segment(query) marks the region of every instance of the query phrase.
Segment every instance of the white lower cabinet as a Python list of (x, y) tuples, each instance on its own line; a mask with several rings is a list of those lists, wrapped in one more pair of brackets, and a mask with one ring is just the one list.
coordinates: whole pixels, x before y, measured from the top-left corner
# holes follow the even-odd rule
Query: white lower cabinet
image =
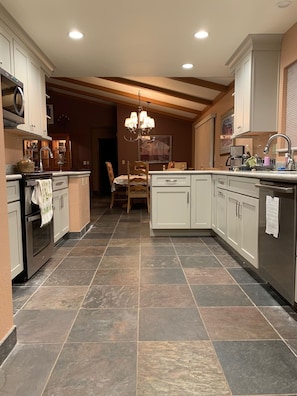
[(151, 193), (151, 199), (152, 205), (151, 210), (152, 216), (151, 220), (152, 222), (152, 228), (157, 229), (185, 229), (190, 228), (190, 187), (177, 187), (153, 187)]
[(232, 247), (251, 264), (258, 269), (258, 215), (259, 199), (229, 191), (227, 193), (227, 243)]
[(65, 235), (69, 230), (69, 205), (68, 182), (68, 178), (63, 176), (64, 177), (54, 177), (53, 182), (53, 201), (54, 215), (53, 219), (54, 229), (54, 244)]
[(166, 173), (162, 174), (152, 175), (151, 188), (151, 228), (156, 229), (211, 229), (211, 175), (207, 174), (187, 175), (183, 173)]
[(227, 226), (227, 191), (223, 189), (219, 188), (217, 188), (216, 203), (216, 231), (217, 233), (222, 239), (226, 240)]
[(211, 229), (211, 174), (198, 174), (191, 176), (191, 229)]
[(21, 212), (20, 202), (19, 183), (18, 181), (11, 181), (7, 183), (7, 192), (8, 212), (9, 234), (10, 253), (11, 271), (11, 279), (13, 279), (24, 270), (23, 256), (22, 235)]

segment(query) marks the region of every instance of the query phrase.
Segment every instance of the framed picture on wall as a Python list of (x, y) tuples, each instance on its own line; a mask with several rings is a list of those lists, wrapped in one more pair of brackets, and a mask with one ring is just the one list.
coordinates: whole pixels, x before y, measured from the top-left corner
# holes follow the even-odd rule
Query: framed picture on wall
[(232, 107), (232, 109), (225, 113), (221, 118), (221, 123), (220, 144), (220, 155), (229, 154), (230, 152), (230, 148), (232, 144), (232, 140), (231, 136), (233, 135), (234, 115), (234, 110)]
[(169, 163), (172, 159), (172, 135), (149, 135), (144, 137), (138, 141), (138, 159), (141, 161), (145, 161), (151, 163)]

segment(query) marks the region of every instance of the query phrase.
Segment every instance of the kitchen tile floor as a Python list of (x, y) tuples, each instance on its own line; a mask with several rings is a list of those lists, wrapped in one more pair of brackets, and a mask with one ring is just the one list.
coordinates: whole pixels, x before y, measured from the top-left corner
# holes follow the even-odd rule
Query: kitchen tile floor
[(297, 314), (275, 293), (244, 269), (211, 237), (166, 237), (150, 238), (149, 233), (149, 217), (144, 208), (135, 208), (128, 214), (120, 208), (108, 209), (108, 199), (92, 199), (91, 228), (81, 240), (69, 240), (57, 248), (52, 259), (26, 284), (13, 286), (13, 294), (18, 343), (0, 369), (0, 396), (112, 396), (121, 395), (184, 396), (188, 395), (209, 396), (240, 395), (297, 395)]

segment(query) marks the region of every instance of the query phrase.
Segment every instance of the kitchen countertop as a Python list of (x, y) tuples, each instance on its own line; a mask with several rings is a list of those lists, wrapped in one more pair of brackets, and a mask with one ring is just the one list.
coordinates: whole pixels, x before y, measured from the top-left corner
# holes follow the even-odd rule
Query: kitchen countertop
[(177, 175), (178, 174), (204, 174), (202, 173), (221, 175), (244, 177), (254, 178), (258, 179), (273, 180), (283, 182), (297, 183), (297, 171), (227, 171), (221, 170), (223, 171), (217, 170), (190, 170), (172, 171), (168, 171), (152, 171), (148, 172), (152, 175), (157, 174)]
[[(53, 176), (54, 177), (61, 176), (78, 177), (85, 176), (89, 176), (91, 172), (91, 171), (86, 170), (88, 171), (53, 171), (51, 172)], [(22, 175), (20, 174), (8, 174), (10, 175), (6, 175), (6, 181), (10, 181), (17, 180), (22, 178)]]

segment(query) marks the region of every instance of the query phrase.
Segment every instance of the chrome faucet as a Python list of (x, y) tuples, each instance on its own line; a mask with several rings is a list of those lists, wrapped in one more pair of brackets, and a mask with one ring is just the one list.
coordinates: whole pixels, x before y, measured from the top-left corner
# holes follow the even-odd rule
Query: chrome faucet
[(49, 153), (50, 158), (53, 158), (53, 154), (51, 150), (48, 146), (43, 146), (42, 148), (41, 146), (40, 153), (40, 158), (39, 171), (42, 172), (43, 172), (42, 154), (42, 151), (47, 150)]
[(266, 155), (268, 153), (272, 140), (276, 139), (276, 138), (280, 137), (284, 138), (287, 142), (288, 147), (287, 150), (288, 153), (287, 158), (286, 168), (289, 170), (294, 170), (295, 168), (295, 163), (293, 158), (292, 157), (292, 145), (291, 140), (287, 135), (280, 133), (276, 133), (269, 138), (263, 151)]

